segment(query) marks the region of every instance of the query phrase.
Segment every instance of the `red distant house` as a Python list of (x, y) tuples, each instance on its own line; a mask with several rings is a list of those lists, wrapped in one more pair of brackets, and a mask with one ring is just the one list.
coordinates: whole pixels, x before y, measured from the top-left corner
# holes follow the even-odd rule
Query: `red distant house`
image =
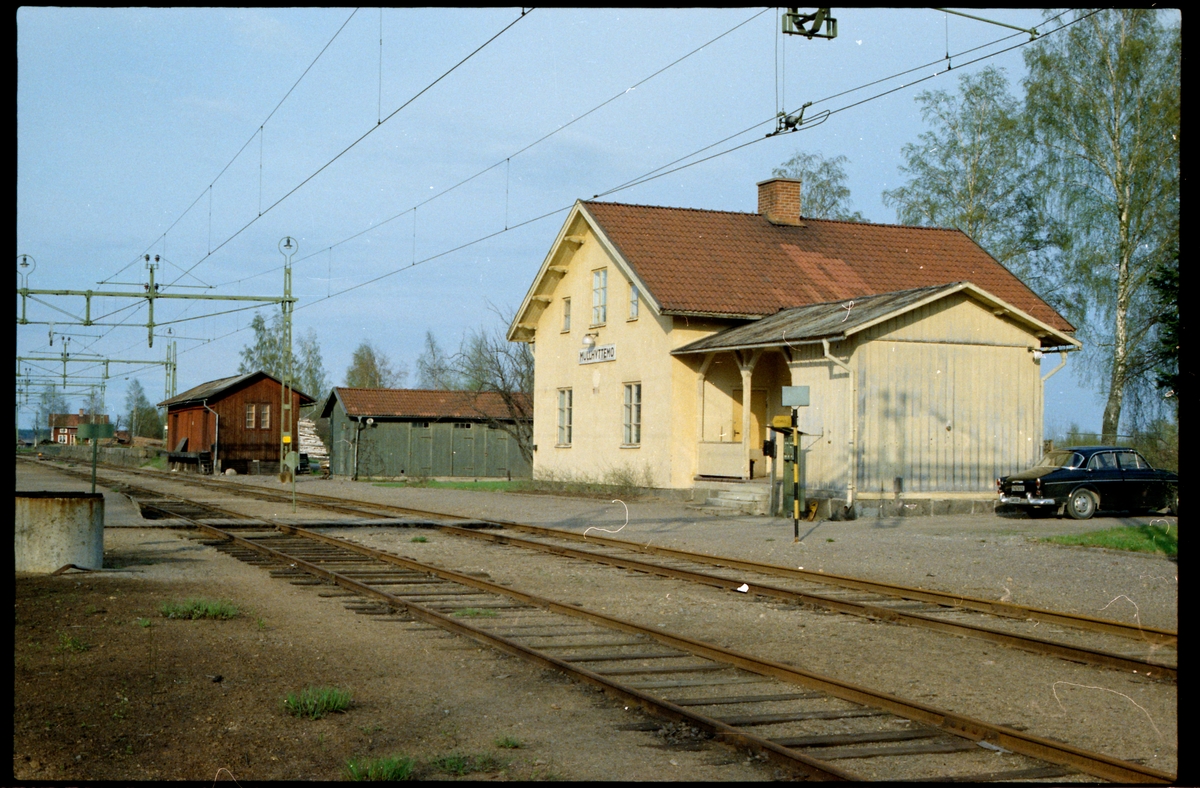
[(78, 425), (88, 423), (97, 423), (106, 424), (110, 422), (107, 414), (97, 414), (93, 417), (85, 414), (84, 410), (80, 409), (78, 414), (50, 414), (49, 421), (51, 435), (50, 440), (55, 443), (66, 445), (76, 445), (80, 442), (77, 436)]
[[(279, 472), (281, 426), (282, 382), (269, 374), (259, 371), (253, 373), (219, 379), (202, 384), (160, 403), (160, 407), (167, 407), (167, 433), (168, 461), (173, 466), (218, 473), (231, 468), (240, 473), (275, 473)], [(299, 407), (315, 402), (311, 396), (292, 389), (290, 435), (298, 442)]]

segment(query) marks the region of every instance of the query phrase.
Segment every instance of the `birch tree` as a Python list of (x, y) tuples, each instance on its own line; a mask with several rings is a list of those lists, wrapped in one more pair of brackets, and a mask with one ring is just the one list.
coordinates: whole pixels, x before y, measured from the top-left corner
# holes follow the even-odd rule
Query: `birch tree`
[(1028, 128), (1059, 218), (1070, 230), (1062, 249), (1062, 294), (1072, 304), (1071, 313), (1106, 397), (1101, 431), (1104, 442), (1115, 441), (1128, 393), (1155, 387), (1146, 359), (1153, 340), (1157, 314), (1149, 285), (1150, 274), (1171, 248), (1179, 210), (1179, 159), (1181, 38), (1179, 25), (1166, 26), (1162, 13), (1145, 8), (1073, 12), (1075, 23), (1060, 32), (1049, 31), (1026, 52), (1025, 106)]

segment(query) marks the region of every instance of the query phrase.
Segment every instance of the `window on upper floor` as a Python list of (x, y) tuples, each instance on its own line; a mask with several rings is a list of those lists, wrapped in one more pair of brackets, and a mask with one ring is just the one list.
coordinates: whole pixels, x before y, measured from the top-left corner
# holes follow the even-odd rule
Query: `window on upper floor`
[(245, 407), (245, 429), (253, 429), (256, 425), (256, 405), (252, 404), (247, 404)]
[(569, 332), (571, 329), (571, 298), (563, 298), (562, 317), (562, 323), (561, 332)]
[(639, 311), (640, 301), (638, 288), (636, 284), (631, 283), (630, 287), (629, 310), (629, 319), (632, 320), (637, 319), (639, 315)]
[(263, 404), (259, 406), (260, 408), (260, 421), (259, 425), (260, 429), (270, 429), (271, 423), (271, 405), (267, 404)]
[(607, 298), (607, 269), (598, 269), (593, 272), (592, 304), (593, 308), (591, 325), (600, 325), (606, 323), (607, 312), (606, 308)]

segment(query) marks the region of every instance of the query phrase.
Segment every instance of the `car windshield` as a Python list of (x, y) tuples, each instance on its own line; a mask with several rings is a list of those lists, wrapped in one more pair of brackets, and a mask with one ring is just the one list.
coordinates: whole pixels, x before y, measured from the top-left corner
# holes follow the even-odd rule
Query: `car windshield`
[(1035, 467), (1048, 467), (1055, 468), (1059, 467), (1072, 468), (1077, 468), (1083, 466), (1083, 457), (1076, 452), (1066, 451), (1054, 451), (1045, 455), (1042, 459)]

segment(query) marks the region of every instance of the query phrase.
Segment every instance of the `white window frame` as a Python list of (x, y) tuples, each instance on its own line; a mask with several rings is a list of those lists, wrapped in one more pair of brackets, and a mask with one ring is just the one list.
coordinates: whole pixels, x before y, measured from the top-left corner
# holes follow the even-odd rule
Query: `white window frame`
[(593, 270), (592, 307), (592, 326), (602, 325), (606, 323), (607, 311), (607, 268)]
[(571, 299), (568, 297), (562, 299), (563, 303), (562, 321), (561, 332), (566, 333), (570, 332), (571, 328)]
[(630, 282), (629, 320), (637, 320), (639, 316), (640, 306), (640, 296), (637, 284)]
[(247, 404), (245, 407), (245, 429), (254, 429), (256, 426), (256, 418), (257, 406), (254, 404)]
[(573, 390), (569, 388), (559, 388), (558, 393), (558, 401), (557, 446), (568, 447), (572, 445), (573, 397)]
[(630, 447), (640, 446), (641, 440), (642, 414), (642, 382), (631, 382), (624, 384), (623, 407), (623, 446)]
[(271, 426), (271, 404), (262, 404), (260, 407), (260, 417), (259, 422), (260, 429), (269, 430)]

